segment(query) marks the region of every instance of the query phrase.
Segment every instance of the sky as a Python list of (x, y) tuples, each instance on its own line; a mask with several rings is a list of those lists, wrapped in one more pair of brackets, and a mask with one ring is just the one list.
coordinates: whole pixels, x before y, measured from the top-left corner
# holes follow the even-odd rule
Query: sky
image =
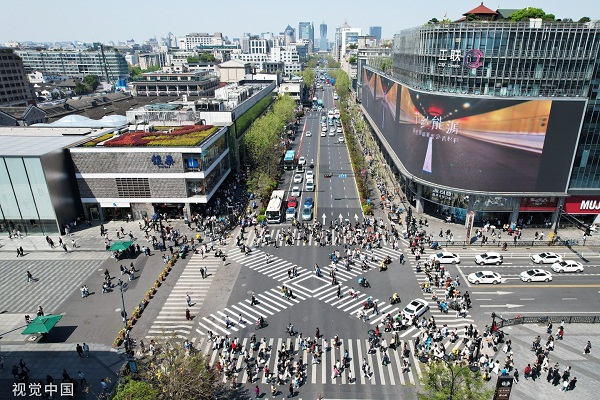
[[(328, 27), (328, 39), (333, 40), (335, 28), (342, 26), (346, 20), (352, 28), (363, 28), (363, 34), (368, 34), (369, 26), (382, 26), (382, 38), (391, 38), (400, 30), (420, 25), (433, 18), (441, 19), (445, 16), (454, 20), (480, 4), (481, 0), (427, 0), (420, 2), (401, 0), (304, 0), (296, 2), (287, 2), (279, 0), (229, 0), (225, 2), (201, 0), (146, 0), (142, 1), (122, 0), (104, 0), (97, 2), (89, 2), (85, 0), (30, 0), (26, 2), (2, 0), (0, 11), (3, 15), (0, 31), (0, 43), (11, 41), (57, 42), (64, 41), (100, 42), (136, 40), (139, 44), (152, 37), (160, 38), (171, 32), (177, 37), (192, 32), (221, 33), (230, 39), (241, 36), (245, 31), (256, 35), (264, 32), (281, 33), (288, 24), (297, 30), (299, 21), (313, 22), (315, 26), (315, 37), (319, 38), (319, 25), (324, 22)], [(593, 20), (600, 19), (600, 7), (590, 5), (595, 4), (595, 0), (496, 0), (483, 2), (490, 9), (537, 7), (560, 18), (571, 18), (575, 21), (586, 15)]]

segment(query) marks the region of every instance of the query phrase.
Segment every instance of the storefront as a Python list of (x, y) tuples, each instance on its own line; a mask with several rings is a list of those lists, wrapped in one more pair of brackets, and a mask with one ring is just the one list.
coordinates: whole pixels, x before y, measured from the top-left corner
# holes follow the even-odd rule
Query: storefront
[(559, 197), (523, 197), (520, 202), (518, 223), (525, 227), (530, 226), (551, 227), (553, 215), (556, 212), (559, 201)]
[(600, 218), (598, 218), (600, 211), (600, 196), (572, 196), (564, 200), (564, 210), (567, 214), (572, 215), (582, 222), (588, 225), (600, 223)]

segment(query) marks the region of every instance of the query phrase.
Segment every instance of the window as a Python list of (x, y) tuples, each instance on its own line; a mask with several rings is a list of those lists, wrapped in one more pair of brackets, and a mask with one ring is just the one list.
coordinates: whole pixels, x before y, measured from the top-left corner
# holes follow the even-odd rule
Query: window
[(118, 197), (123, 198), (147, 198), (151, 197), (150, 191), (149, 182), (148, 178), (116, 178), (116, 182)]

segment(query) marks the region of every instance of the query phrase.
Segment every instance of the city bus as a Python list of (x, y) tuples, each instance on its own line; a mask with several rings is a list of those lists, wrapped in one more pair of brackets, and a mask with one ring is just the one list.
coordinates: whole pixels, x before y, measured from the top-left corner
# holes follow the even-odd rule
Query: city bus
[(287, 170), (293, 170), (295, 167), (295, 151), (293, 150), (289, 150), (285, 152), (284, 161), (284, 169)]
[(285, 212), (284, 207), (285, 203), (284, 200), (285, 190), (275, 190), (272, 194), (265, 213), (267, 223), (280, 223)]

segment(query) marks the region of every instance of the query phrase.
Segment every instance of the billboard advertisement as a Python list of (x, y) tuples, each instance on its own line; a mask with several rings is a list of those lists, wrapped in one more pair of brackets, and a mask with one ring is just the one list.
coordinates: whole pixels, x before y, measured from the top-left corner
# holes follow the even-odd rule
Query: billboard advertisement
[(363, 105), (408, 172), (418, 178), (436, 184), (463, 190), (510, 193), (565, 192), (581, 123), (586, 104), (586, 100), (492, 98), (480, 96), (460, 96), (418, 91), (407, 87), (367, 69), (362, 80), (376, 87), (363, 91)]

